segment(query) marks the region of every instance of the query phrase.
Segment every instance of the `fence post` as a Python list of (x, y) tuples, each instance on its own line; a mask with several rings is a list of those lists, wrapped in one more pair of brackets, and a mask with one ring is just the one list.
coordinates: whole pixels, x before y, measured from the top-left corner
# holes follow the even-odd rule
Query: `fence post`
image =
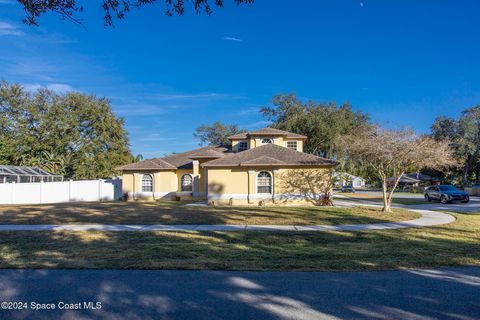
[(13, 180), (11, 183), (11, 204), (15, 204), (15, 183)]
[(71, 179), (67, 182), (69, 182), (69, 186), (68, 201), (71, 202), (72, 200), (72, 196), (73, 180)]
[(100, 179), (98, 181), (99, 185), (98, 183), (98, 201), (102, 201), (102, 191), (103, 181), (104, 180)]
[(44, 186), (43, 177), (42, 180), (40, 182), (40, 204), (44, 203), (43, 202), (43, 198)]

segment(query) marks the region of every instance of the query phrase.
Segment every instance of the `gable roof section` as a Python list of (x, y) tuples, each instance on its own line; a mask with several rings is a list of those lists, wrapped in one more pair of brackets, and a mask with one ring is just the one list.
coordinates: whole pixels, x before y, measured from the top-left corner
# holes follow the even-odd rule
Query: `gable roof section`
[(243, 165), (253, 166), (260, 165), (279, 165), (286, 164), (286, 163), (280, 160), (267, 156), (261, 156), (258, 158), (246, 161), (240, 164)]
[(238, 153), (226, 155), (224, 157), (203, 163), (202, 166), (207, 167), (224, 167), (247, 166), (257, 166), (262, 165), (269, 166), (273, 166), (277, 165), (282, 166), (333, 166), (337, 164), (336, 161), (323, 158), (313, 155), (297, 151), (273, 144), (267, 144)]
[(193, 167), (192, 162), (192, 156), (195, 157), (195, 155), (210, 155), (210, 157), (205, 157), (210, 159), (212, 155), (223, 157), (225, 153), (231, 152), (229, 148), (221, 146), (209, 146), (201, 148), (181, 153), (171, 155), (166, 157), (160, 158), (156, 158), (148, 159), (135, 163), (129, 164), (115, 168), (118, 170), (165, 170), (186, 169), (190, 169)]
[(160, 158), (152, 158), (154, 159), (149, 159), (135, 163), (129, 164), (115, 168), (118, 170), (161, 170), (176, 169), (174, 168), (176, 167)]
[(249, 137), (250, 136), (286, 136), (287, 138), (291, 138), (306, 139), (307, 137), (303, 135), (298, 134), (273, 128), (265, 128), (257, 130), (246, 133), (241, 133), (229, 136), (228, 139), (232, 140), (239, 139), (245, 139)]
[(192, 159), (212, 159), (219, 158), (224, 156), (224, 154), (220, 152), (213, 149), (208, 149), (204, 150), (201, 150), (193, 154), (189, 155), (189, 158)]

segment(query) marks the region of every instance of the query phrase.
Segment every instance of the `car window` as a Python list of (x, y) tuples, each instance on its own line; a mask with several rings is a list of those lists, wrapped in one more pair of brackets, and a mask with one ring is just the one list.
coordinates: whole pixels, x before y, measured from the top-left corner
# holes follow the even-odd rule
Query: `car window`
[(439, 190), (444, 191), (455, 191), (459, 190), (455, 187), (451, 185), (443, 185), (438, 187), (441, 189)]

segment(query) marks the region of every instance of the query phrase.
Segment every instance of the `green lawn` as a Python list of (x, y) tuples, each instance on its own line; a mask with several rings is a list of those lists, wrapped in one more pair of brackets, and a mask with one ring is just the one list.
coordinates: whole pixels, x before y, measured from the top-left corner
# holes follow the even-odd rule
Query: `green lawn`
[(265, 224), (297, 225), (334, 224), (357, 224), (409, 220), (417, 218), (418, 214), (407, 210), (397, 209), (391, 214), (382, 214), (378, 208), (350, 208), (328, 207), (260, 207), (256, 206), (246, 207), (199, 207), (185, 206), (186, 202), (169, 201), (167, 202), (125, 202), (85, 203), (40, 205), (6, 206), (0, 207), (0, 224), (140, 224), (248, 224), (252, 225)]
[(419, 229), (349, 232), (160, 232), (2, 232), (0, 239), (0, 268), (122, 268), (244, 270), (302, 270), (306, 271), (339, 270), (364, 270), (471, 265), (480, 265), (480, 215), (452, 214), (458, 219), (451, 224)]

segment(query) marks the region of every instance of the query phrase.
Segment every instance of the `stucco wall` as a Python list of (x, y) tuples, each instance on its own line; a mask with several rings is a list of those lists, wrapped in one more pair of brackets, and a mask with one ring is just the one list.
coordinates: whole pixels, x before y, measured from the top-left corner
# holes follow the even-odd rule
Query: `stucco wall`
[[(318, 187), (315, 192), (322, 192), (326, 190), (324, 186), (327, 182), (332, 172), (332, 168), (308, 168), (296, 167), (276, 168), (272, 167), (258, 168), (241, 167), (243, 168), (208, 168), (208, 198), (218, 201), (228, 200), (230, 204), (257, 204), (261, 201), (268, 203), (275, 203), (288, 202), (288, 204), (303, 202), (302, 193), (308, 193), (302, 186), (312, 183)], [(156, 172), (144, 171), (123, 174), (123, 192), (131, 193), (131, 199), (170, 199), (176, 196), (180, 196), (184, 199), (191, 199), (192, 193), (188, 192), (181, 193), (180, 180), (183, 174), (193, 174), (193, 169), (187, 170), (165, 171)], [(257, 174), (262, 171), (268, 171), (273, 177), (272, 194), (257, 194)], [(143, 174), (152, 174), (154, 178), (154, 193), (141, 193), (141, 181)], [(198, 176), (198, 190), (193, 189), (194, 197), (203, 198), (205, 189), (205, 171), (201, 169)], [(288, 179), (298, 183), (298, 189), (288, 184)]]
[[(298, 167), (294, 168), (275, 168), (271, 167), (261, 168), (248, 168), (210, 168), (208, 171), (208, 199), (213, 200), (220, 204), (224, 204), (227, 202), (231, 204), (258, 204), (261, 200), (267, 204), (279, 203), (290, 204), (299, 204), (311, 202), (315, 199), (315, 194), (321, 195), (328, 190), (328, 185), (332, 169), (327, 167), (307, 168)], [(267, 171), (272, 175), (273, 183), (272, 195), (260, 194), (257, 193), (257, 174), (262, 171)]]
[(137, 171), (135, 172), (124, 172), (122, 176), (122, 184), (124, 193), (129, 192), (141, 192), (141, 181), (144, 174), (151, 174), (154, 178), (154, 192), (169, 192), (176, 191), (178, 185), (177, 180), (177, 176), (174, 171), (161, 171), (157, 172), (147, 171)]
[(213, 195), (216, 194), (248, 194), (248, 173), (246, 169), (236, 169), (226, 168), (224, 169), (208, 169), (208, 193)]

